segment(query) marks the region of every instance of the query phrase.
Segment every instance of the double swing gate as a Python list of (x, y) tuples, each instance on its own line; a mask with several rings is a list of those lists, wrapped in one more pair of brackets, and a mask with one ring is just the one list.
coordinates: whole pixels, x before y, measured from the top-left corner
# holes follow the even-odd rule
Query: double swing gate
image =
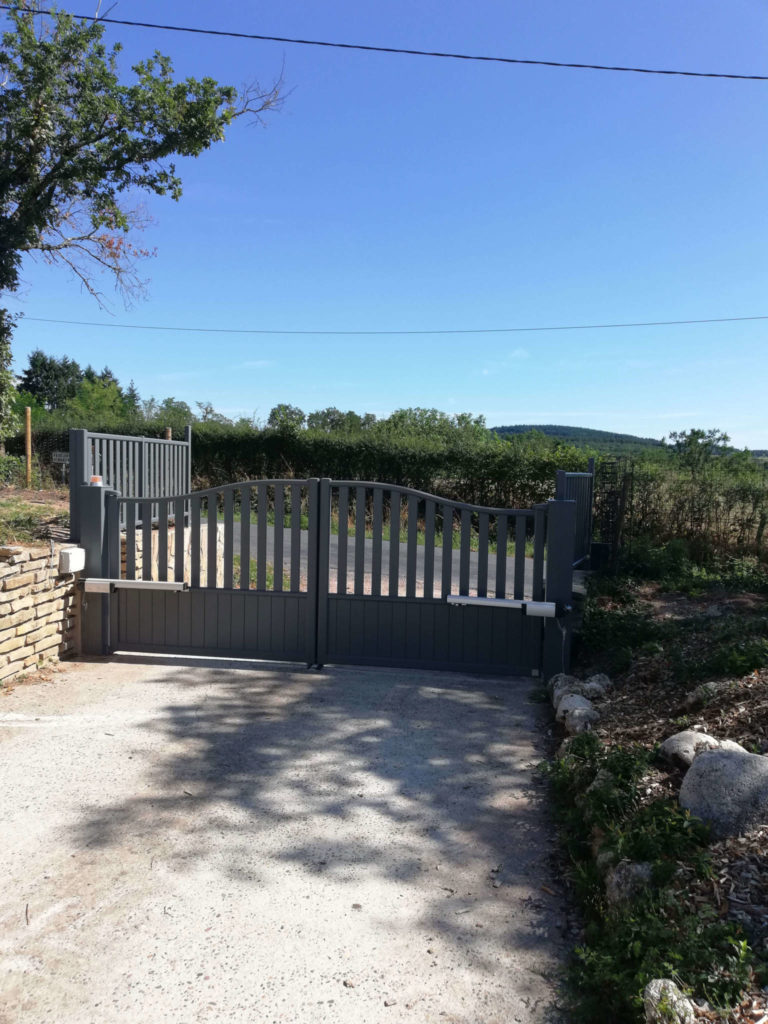
[(196, 492), (160, 497), (126, 497), (100, 486), (80, 486), (80, 540), (86, 551), (84, 649), (89, 653), (150, 652), (267, 659), (321, 665), (329, 663), (433, 668), (508, 674), (550, 674), (568, 667), (576, 506), (575, 500), (554, 500), (522, 510), (478, 507), (383, 483), (321, 479), (250, 481)]

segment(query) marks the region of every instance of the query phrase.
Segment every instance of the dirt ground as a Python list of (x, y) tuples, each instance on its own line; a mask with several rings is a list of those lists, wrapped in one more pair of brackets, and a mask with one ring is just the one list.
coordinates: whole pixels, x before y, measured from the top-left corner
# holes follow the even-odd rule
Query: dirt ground
[(572, 936), (541, 785), (535, 769), (548, 721), (546, 707), (528, 699), (530, 680), (483, 680), (448, 674), (343, 668), (310, 673), (287, 666), (142, 662), (137, 658), (73, 664), (45, 680), (0, 694), (0, 787), (4, 805), (0, 847), (5, 882), (0, 893), (0, 1022), (191, 1024), (202, 1021), (387, 1024), (555, 1024), (563, 1019), (556, 980)]

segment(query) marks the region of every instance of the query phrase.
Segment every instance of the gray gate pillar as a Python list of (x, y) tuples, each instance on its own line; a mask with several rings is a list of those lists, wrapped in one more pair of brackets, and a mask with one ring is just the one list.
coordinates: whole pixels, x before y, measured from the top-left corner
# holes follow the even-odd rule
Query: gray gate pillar
[(576, 501), (554, 500), (547, 504), (546, 596), (546, 602), (555, 602), (558, 607), (558, 617), (545, 620), (543, 645), (542, 672), (545, 682), (558, 672), (569, 671), (572, 625), (572, 612), (564, 610), (566, 606), (570, 607), (572, 599), (574, 546), (575, 542)]
[[(119, 548), (120, 540), (117, 498), (117, 492), (98, 486), (85, 485), (79, 487), (80, 544), (85, 550), (84, 578), (115, 578), (119, 571)], [(83, 598), (82, 637), (83, 652), (87, 654), (108, 654), (110, 647), (110, 598), (108, 594), (84, 593)]]
[(83, 484), (89, 483), (91, 468), (88, 447), (88, 431), (81, 429), (69, 429), (69, 448), (70, 462), (69, 469), (70, 491), (70, 540), (74, 542), (80, 541), (81, 522), (80, 499), (80, 490)]

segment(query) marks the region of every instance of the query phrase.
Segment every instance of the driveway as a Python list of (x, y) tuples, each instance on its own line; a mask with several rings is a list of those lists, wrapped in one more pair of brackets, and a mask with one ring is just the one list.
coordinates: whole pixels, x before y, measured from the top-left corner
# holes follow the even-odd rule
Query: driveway
[(288, 666), (143, 661), (139, 657), (71, 664), (51, 681), (0, 693), (0, 792), (3, 804), (0, 854), (4, 877), (0, 897), (0, 1020), (5, 1024), (111, 1024), (194, 1024), (198, 1022), (333, 1024), (552, 1024), (561, 1020), (555, 981), (568, 945), (563, 889), (552, 873), (553, 840), (535, 767), (547, 718), (543, 706), (529, 701), (530, 680), (489, 680), (435, 673), (343, 668), (310, 673)]

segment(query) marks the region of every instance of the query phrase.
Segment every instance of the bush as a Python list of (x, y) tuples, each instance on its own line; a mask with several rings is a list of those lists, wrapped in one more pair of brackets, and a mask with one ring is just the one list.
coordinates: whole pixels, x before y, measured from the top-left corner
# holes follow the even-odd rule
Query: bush
[(5, 454), (7, 455), (0, 455), (0, 485), (9, 486), (24, 486), (26, 477), (25, 474), (26, 463), (23, 457)]

